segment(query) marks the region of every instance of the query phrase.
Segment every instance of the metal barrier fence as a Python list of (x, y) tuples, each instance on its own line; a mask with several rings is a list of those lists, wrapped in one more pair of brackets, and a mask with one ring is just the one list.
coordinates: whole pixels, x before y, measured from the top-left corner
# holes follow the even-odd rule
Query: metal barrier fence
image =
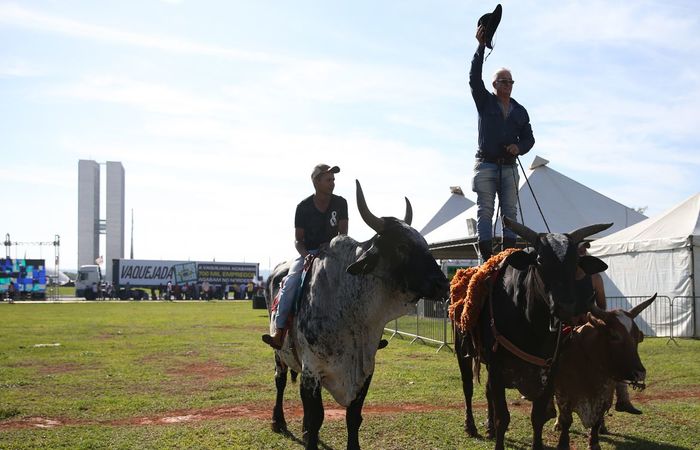
[(384, 329), (386, 333), (391, 333), (390, 339), (395, 337), (404, 338), (412, 338), (411, 343), (418, 342), (438, 345), (437, 353), (444, 348), (452, 352), (453, 350), (451, 346), (454, 342), (451, 324), (448, 315), (449, 300), (433, 300), (421, 299), (416, 305), (415, 310), (409, 314), (401, 317), (387, 324)]
[[(638, 316), (635, 321), (641, 332), (646, 336), (673, 336), (673, 326), (671, 302), (670, 298), (666, 296), (657, 296), (657, 299), (644, 311), (643, 316)], [(607, 309), (609, 310), (618, 309), (629, 310), (641, 303), (649, 298), (649, 296), (621, 296), (619, 297), (606, 297)]]
[(696, 324), (697, 312), (695, 307), (700, 296), (675, 296), (671, 301), (671, 305), (674, 316), (672, 317), (683, 317), (683, 315), (690, 315), (691, 331), (690, 336), (696, 337)]
[[(675, 337), (694, 337), (695, 333), (694, 317), (695, 313), (695, 298), (677, 296), (672, 299), (667, 296), (657, 296), (656, 300), (639, 316), (634, 321), (645, 336), (667, 337), (676, 344)], [(606, 297), (608, 309), (621, 309), (628, 310), (647, 300), (650, 296), (629, 296), (627, 297)], [(678, 327), (682, 322), (691, 323), (690, 332), (679, 336)]]
[[(411, 343), (418, 342), (438, 345), (438, 352), (444, 348), (453, 351), (454, 338), (451, 324), (448, 315), (449, 300), (439, 301), (421, 299), (417, 304), (413, 312), (387, 324), (384, 329), (391, 337), (412, 338)], [(695, 308), (696, 300), (700, 297), (678, 296), (672, 299), (667, 296), (657, 296), (656, 300), (639, 316), (635, 320), (640, 330), (647, 336), (667, 337), (676, 344), (675, 338), (680, 337), (677, 328), (681, 320), (687, 321), (689, 315), (691, 324), (689, 336), (687, 332), (683, 337), (695, 337)], [(607, 309), (620, 309), (629, 310), (649, 298), (649, 296), (630, 296), (628, 297), (606, 297)]]

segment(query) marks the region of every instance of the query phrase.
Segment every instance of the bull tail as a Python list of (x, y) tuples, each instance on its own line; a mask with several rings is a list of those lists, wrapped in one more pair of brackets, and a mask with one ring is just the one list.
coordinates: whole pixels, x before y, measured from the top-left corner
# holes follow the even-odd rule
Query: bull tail
[(472, 353), (472, 366), (473, 376), (476, 381), (481, 385), (480, 378), (480, 371), (482, 356), (482, 351), (479, 332), (475, 329), (473, 329), (468, 333), (471, 337)]

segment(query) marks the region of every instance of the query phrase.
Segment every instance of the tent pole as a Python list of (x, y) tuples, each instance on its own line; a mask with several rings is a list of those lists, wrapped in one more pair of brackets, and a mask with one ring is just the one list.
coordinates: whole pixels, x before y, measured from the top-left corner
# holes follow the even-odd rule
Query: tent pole
[(696, 328), (696, 319), (697, 315), (696, 306), (696, 288), (695, 269), (694, 246), (693, 237), (692, 233), (689, 237), (690, 249), (691, 271), (690, 277), (691, 279), (691, 293), (693, 297), (692, 303), (693, 335), (694, 338), (700, 337)]

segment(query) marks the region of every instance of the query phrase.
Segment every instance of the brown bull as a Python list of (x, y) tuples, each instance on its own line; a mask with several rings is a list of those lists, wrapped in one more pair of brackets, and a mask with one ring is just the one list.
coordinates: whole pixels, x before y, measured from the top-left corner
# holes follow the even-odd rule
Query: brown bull
[(628, 312), (623, 310), (605, 311), (593, 306), (592, 312), (588, 314), (588, 323), (575, 329), (561, 356), (558, 372), (555, 379), (555, 394), (559, 412), (558, 424), (561, 428), (558, 449), (569, 449), (569, 431), (572, 421), (572, 412), (576, 412), (585, 427), (590, 428), (589, 449), (599, 449), (599, 431), (604, 415), (611, 408), (613, 392), (617, 383), (621, 381), (644, 387), (646, 372), (638, 353), (638, 343), (642, 341), (643, 335), (634, 322), (634, 318), (655, 300), (655, 295)]

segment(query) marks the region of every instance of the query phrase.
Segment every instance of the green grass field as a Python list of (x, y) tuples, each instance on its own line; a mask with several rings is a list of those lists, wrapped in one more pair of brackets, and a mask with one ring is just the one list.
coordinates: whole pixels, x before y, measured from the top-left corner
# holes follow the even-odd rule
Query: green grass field
[[(250, 302), (113, 302), (85, 303), (64, 304), (0, 304), (0, 449), (97, 449), (302, 448), (299, 385), (288, 383), (285, 407), (291, 435), (277, 435), (270, 430), (270, 416), (275, 394), (273, 352), (259, 340), (266, 328), (266, 311), (252, 310)], [(454, 354), (394, 338), (388, 348), (378, 353), (377, 367), (367, 399), (360, 439), (366, 449), (467, 449), (492, 448), (493, 441), (468, 438), (463, 431), (463, 402), (459, 374)], [(639, 347), (648, 372), (647, 390), (632, 393), (633, 402), (645, 412), (641, 417), (615, 413), (605, 419), (612, 434), (602, 438), (603, 449), (700, 449), (700, 341), (680, 340), (677, 346), (663, 338), (646, 339)], [(508, 391), (512, 419), (507, 438), (507, 448), (530, 448), (529, 404), (514, 391)], [(326, 417), (320, 436), (325, 448), (345, 448), (345, 420), (337, 404), (325, 393)], [(575, 418), (571, 443), (578, 448), (587, 447), (583, 428)], [(483, 422), (485, 415), (482, 386), (475, 395), (477, 422)], [(558, 436), (547, 423), (544, 443), (554, 448)]]

